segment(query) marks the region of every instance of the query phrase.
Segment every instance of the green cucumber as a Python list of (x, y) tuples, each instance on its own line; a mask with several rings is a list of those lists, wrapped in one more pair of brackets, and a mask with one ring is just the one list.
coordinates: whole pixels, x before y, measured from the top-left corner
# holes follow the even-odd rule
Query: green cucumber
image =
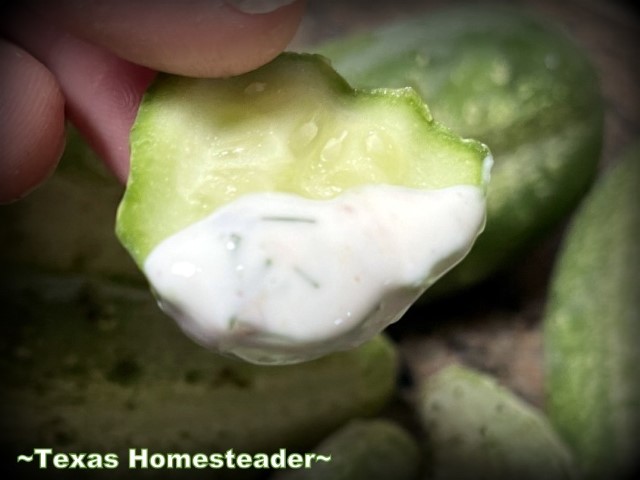
[[(349, 419), (377, 413), (395, 390), (397, 356), (392, 343), (380, 337), (360, 348), (296, 366), (261, 367), (222, 357), (192, 345), (158, 310), (148, 289), (78, 276), (22, 275), (0, 278), (0, 300), (3, 306), (0, 341), (0, 379), (2, 384), (0, 442), (7, 451), (28, 454), (35, 446), (75, 452), (117, 452), (126, 460), (128, 448), (148, 448), (150, 452), (224, 452), (231, 448), (240, 451), (270, 452), (285, 448), (301, 450), (312, 446)], [(156, 473), (166, 477), (166, 469)]]
[(82, 139), (74, 128), (67, 131), (66, 148), (58, 168), (49, 180), (26, 198), (13, 204), (0, 207), (0, 261), (6, 268), (27, 266), (51, 272), (88, 274), (142, 284), (146, 281), (137, 267), (115, 236), (113, 232), (115, 214), (124, 189)]
[(313, 449), (314, 453), (321, 455), (329, 460), (314, 462), (310, 469), (291, 470), (275, 475), (274, 480), (385, 480), (393, 478), (395, 480), (412, 480), (417, 478), (420, 470), (420, 451), (415, 439), (400, 426), (391, 421), (382, 419), (355, 420), (333, 433)]
[(446, 292), (475, 283), (501, 268), (517, 257), (574, 208), (593, 178), (600, 155), (603, 125), (603, 108), (596, 72), (582, 50), (560, 33), (521, 11), (484, 6), (476, 7), (467, 6), (420, 16), (375, 30), (335, 40), (313, 49), (328, 57), (337, 71), (356, 87), (413, 87), (428, 104), (435, 119), (462, 135), (478, 139), (491, 147), (495, 162), (488, 191), (486, 228), (467, 257), (435, 286), (435, 291)]
[(574, 468), (570, 453), (542, 413), (528, 405), (490, 377), (462, 366), (451, 365), (424, 380), (420, 386), (418, 410), (429, 440), (426, 446), (432, 478), (437, 479), (552, 479), (565, 479), (574, 477)]
[(411, 89), (353, 90), (320, 56), (286, 53), (253, 72), (227, 79), (200, 79), (161, 75), (146, 93), (133, 128), (131, 138), (131, 171), (126, 191), (117, 215), (117, 235), (140, 266), (152, 249), (164, 239), (203, 218), (221, 206), (244, 194), (259, 192), (286, 192), (313, 199), (329, 199), (351, 187), (368, 184), (388, 184), (430, 189), (459, 185), (484, 186), (487, 176), (485, 161), (489, 150), (480, 143), (461, 139), (434, 120), (418, 95)]
[(640, 145), (637, 145), (597, 183), (582, 205), (567, 234), (554, 271), (544, 322), (547, 408), (551, 419), (574, 451), (586, 478), (620, 478), (629, 473), (637, 457), (640, 434), (640, 350), (637, 343), (640, 338), (640, 171)]

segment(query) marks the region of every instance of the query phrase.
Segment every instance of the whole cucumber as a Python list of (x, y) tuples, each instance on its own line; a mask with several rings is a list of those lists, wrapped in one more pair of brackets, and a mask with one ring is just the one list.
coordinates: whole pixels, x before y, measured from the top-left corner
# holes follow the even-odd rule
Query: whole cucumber
[(629, 473), (637, 457), (640, 434), (640, 350), (637, 343), (640, 338), (640, 154), (639, 144), (598, 183), (582, 205), (567, 235), (553, 276), (544, 324), (547, 404), (550, 417), (575, 452), (586, 478), (618, 478)]
[(216, 355), (196, 346), (179, 333), (178, 327), (158, 310), (148, 289), (80, 277), (33, 274), (0, 279), (0, 300), (3, 304), (0, 343), (0, 377), (3, 394), (0, 400), (0, 441), (7, 451), (26, 453), (35, 446), (74, 451), (125, 452), (129, 448), (147, 448), (152, 452), (223, 452), (227, 450), (267, 452), (285, 448), (299, 449), (311, 447), (350, 418), (375, 414), (385, 403), (395, 389), (397, 356), (391, 343), (380, 337), (360, 348), (297, 366), (279, 367), (260, 367)]
[(451, 365), (424, 379), (420, 387), (418, 409), (428, 437), (427, 452), (432, 478), (440, 480), (485, 479), (568, 479), (574, 476), (573, 462), (570, 453), (542, 413), (530, 406), (500, 385), (491, 377), (462, 366)]
[(477, 282), (507, 264), (522, 253), (573, 209), (594, 177), (601, 150), (603, 123), (603, 107), (596, 72), (581, 49), (563, 35), (522, 11), (483, 6), (479, 7), (463, 7), (420, 16), (372, 31), (333, 41), (317, 48), (352, 85), (359, 87), (394, 87), (411, 86), (421, 94), (436, 119), (461, 135), (478, 139), (490, 147), (495, 161), (488, 193), (486, 228), (467, 257), (430, 290), (434, 293), (449, 291)]
[(50, 179), (27, 197), (13, 204), (0, 206), (0, 261), (3, 265), (20, 268), (26, 265), (49, 272), (80, 273), (144, 284), (145, 279), (127, 253), (117, 240), (113, 232), (115, 214), (124, 189), (90, 149), (74, 128), (67, 131), (65, 152), (57, 169)]
[(416, 440), (400, 426), (390, 420), (376, 419), (372, 420), (354, 420), (326, 438), (313, 451), (331, 460), (314, 463), (311, 469), (289, 470), (275, 476), (274, 480), (386, 480), (392, 478), (396, 480), (412, 480), (418, 478), (420, 467), (420, 452)]

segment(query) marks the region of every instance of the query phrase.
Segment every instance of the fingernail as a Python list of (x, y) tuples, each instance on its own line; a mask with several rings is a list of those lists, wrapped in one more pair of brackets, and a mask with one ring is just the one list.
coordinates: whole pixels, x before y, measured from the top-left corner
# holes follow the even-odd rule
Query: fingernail
[(294, 2), (296, 0), (223, 0), (228, 4), (240, 11), (250, 14), (262, 14), (271, 12)]

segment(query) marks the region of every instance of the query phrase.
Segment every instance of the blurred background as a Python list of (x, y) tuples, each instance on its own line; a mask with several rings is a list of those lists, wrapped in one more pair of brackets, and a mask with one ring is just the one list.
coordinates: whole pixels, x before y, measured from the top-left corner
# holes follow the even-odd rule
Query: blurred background
[[(170, 321), (157, 311), (140, 275), (113, 236), (114, 213), (122, 191), (72, 129), (61, 171), (25, 201), (0, 210), (0, 260), (4, 263), (1, 290), (0, 372), (4, 394), (2, 409), (2, 445), (15, 448), (50, 445), (68, 449), (81, 448), (91, 435), (101, 439), (96, 448), (119, 448), (129, 443), (167, 448), (263, 448), (288, 445), (309, 447), (351, 417), (374, 414), (394, 419), (419, 436), (421, 430), (413, 409), (416, 381), (455, 361), (493, 375), (532, 405), (544, 407), (541, 325), (553, 265), (569, 216), (529, 252), (487, 280), (451, 297), (439, 298), (412, 308), (405, 317), (386, 331), (398, 349), (399, 376), (388, 370), (393, 361), (383, 347), (366, 354), (366, 362), (356, 355), (297, 369), (291, 366), (267, 371), (218, 358), (187, 341)], [(626, 2), (598, 0), (518, 1), (490, 2), (525, 9), (569, 35), (586, 53), (598, 71), (605, 107), (604, 142), (598, 171), (605, 172), (622, 152), (640, 137), (640, 64), (637, 53), (640, 17)], [(305, 51), (324, 41), (391, 22), (461, 4), (489, 5), (485, 2), (395, 0), (391, 2), (364, 0), (333, 1), (309, 0), (307, 15), (289, 50)], [(214, 411), (214, 423), (202, 426), (202, 418)], [(330, 385), (342, 385), (328, 395)]]

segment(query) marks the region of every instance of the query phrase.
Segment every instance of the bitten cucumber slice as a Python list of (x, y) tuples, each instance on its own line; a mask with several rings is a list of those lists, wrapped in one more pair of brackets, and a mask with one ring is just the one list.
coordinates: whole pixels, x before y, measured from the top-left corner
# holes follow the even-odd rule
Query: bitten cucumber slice
[(460, 184), (485, 185), (484, 159), (488, 154), (486, 147), (477, 142), (463, 140), (433, 120), (427, 107), (412, 89), (353, 90), (320, 55), (284, 54), (271, 63), (253, 72), (230, 79), (199, 79), (162, 75), (147, 92), (138, 114), (131, 136), (131, 171), (126, 193), (118, 214), (117, 234), (140, 265), (155, 246), (168, 236), (204, 217), (220, 206), (248, 193), (271, 191), (288, 192), (315, 199), (330, 198), (353, 186), (384, 183), (419, 188), (441, 188)]
[(582, 49), (559, 31), (522, 10), (483, 5), (445, 9), (334, 40), (315, 49), (329, 58), (337, 71), (356, 87), (413, 87), (428, 104), (435, 118), (463, 136), (475, 138), (490, 146), (495, 160), (487, 198), (487, 226), (470, 254), (426, 295), (448, 292), (470, 285), (507, 266), (574, 209), (594, 177), (601, 150), (603, 123), (603, 106), (597, 73)]
[(464, 256), (484, 224), (484, 195), (491, 159), (487, 146), (475, 141), (462, 139), (434, 120), (418, 95), (411, 89), (353, 90), (321, 56), (287, 53), (256, 71), (228, 79), (199, 79), (162, 75), (146, 93), (131, 135), (132, 158), (130, 179), (117, 216), (117, 235), (150, 280), (163, 306), (196, 341), (256, 362), (282, 363), (302, 360), (358, 345), (398, 318), (426, 287)]
[(547, 404), (551, 420), (575, 452), (585, 478), (631, 478), (638, 464), (638, 440), (640, 436), (640, 350), (637, 345), (640, 334), (640, 181), (640, 144), (636, 146), (596, 184), (577, 214), (566, 237), (553, 277), (544, 323)]

